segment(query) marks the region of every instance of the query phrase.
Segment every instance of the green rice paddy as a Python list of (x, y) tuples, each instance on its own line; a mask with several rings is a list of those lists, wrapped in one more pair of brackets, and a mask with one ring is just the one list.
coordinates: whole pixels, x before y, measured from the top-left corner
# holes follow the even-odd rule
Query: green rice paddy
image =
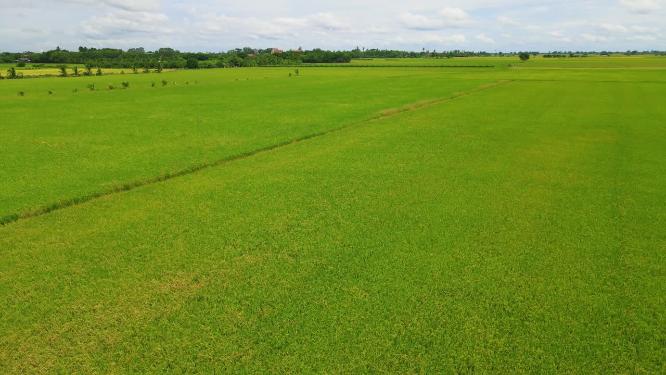
[(411, 67), (397, 60), (385, 67), (303, 67), (296, 76), (293, 68), (249, 68), (70, 78), (0, 80), (0, 218), (0, 357), (1, 373), (116, 373), (120, 372), (327, 373), (387, 372), (392, 373), (661, 373), (666, 371), (666, 111), (666, 59), (612, 57), (600, 62), (519, 61), (487, 68)]

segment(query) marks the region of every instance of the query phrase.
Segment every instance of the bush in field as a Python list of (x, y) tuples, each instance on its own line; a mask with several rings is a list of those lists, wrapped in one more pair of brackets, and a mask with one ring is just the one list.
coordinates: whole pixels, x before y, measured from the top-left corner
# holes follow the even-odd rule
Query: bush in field
[(108, 85), (108, 89), (110, 90), (114, 90), (116, 88), (112, 85)]
[(49, 95), (53, 95), (53, 91), (51, 90), (49, 90), (48, 93)]
[(60, 72), (60, 76), (62, 77), (66, 77), (68, 76), (67, 67), (65, 65), (61, 65), (60, 67), (59, 65)]
[(156, 87), (156, 83), (155, 82), (151, 82), (151, 87), (154, 87), (152, 88)]
[(85, 69), (84, 73), (82, 74), (85, 76), (91, 76), (93, 75), (92, 70), (93, 69), (89, 66), (88, 65)]
[(296, 76), (300, 76), (300, 70), (299, 69), (295, 69), (295, 72)]
[(18, 96), (22, 96), (21, 97), (25, 96), (25, 92), (23, 91), (19, 91), (18, 94)]
[(163, 87), (168, 85), (168, 81), (164, 80), (162, 80), (161, 83)]
[(98, 68), (96, 72), (96, 76), (102, 76), (103, 74), (102, 69), (100, 68)]
[(130, 83), (126, 81), (122, 82), (122, 84), (123, 88), (127, 89), (128, 87), (129, 89)]
[(75, 88), (75, 90), (74, 88), (72, 92), (74, 93), (78, 93), (78, 89)]
[(18, 79), (23, 78), (23, 74), (16, 71), (17, 70), (13, 67), (11, 67), (11, 68), (7, 70), (7, 79)]
[(74, 66), (73, 71), (73, 75), (75, 76), (79, 76), (79, 70), (78, 66)]
[(521, 61), (526, 61), (530, 59), (530, 54), (525, 52), (522, 52), (518, 55)]
[(87, 87), (90, 91), (94, 91), (95, 89), (95, 85), (93, 82), (92, 84), (88, 84)]

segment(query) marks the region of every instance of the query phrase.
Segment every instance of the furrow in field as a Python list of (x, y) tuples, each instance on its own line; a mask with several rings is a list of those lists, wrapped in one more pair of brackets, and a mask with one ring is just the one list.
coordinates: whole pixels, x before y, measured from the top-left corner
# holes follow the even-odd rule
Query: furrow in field
[(82, 204), (109, 195), (129, 191), (140, 187), (165, 181), (195, 173), (202, 170), (226, 164), (234, 161), (248, 158), (258, 154), (274, 150), (311, 139), (319, 137), (348, 128), (393, 117), (405, 112), (414, 111), (468, 96), (478, 92), (490, 89), (512, 82), (514, 80), (502, 80), (482, 85), (470, 90), (459, 92), (444, 98), (415, 102), (401, 107), (385, 109), (373, 117), (357, 122), (353, 122), (327, 130), (313, 133), (270, 145), (209, 162), (197, 164), (172, 172), (145, 179), (137, 180), (121, 184), (108, 189), (81, 196), (60, 200), (36, 209), (7, 215), (0, 217), (0, 226), (8, 225), (19, 220), (40, 216), (57, 210)]

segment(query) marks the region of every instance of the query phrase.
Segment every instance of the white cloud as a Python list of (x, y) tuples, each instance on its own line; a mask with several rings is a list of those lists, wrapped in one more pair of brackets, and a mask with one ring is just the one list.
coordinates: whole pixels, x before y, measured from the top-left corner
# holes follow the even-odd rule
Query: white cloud
[(479, 34), (475, 37), (478, 41), (479, 41), (486, 44), (495, 44), (495, 40), (492, 38), (483, 33)]
[(419, 14), (408, 12), (401, 14), (400, 19), (402, 23), (406, 28), (416, 30), (439, 30), (449, 28), (456, 28), (468, 26), (471, 22), (471, 19), (467, 12), (459, 8), (445, 8), (431, 15)]
[(625, 33), (629, 31), (630, 30), (626, 27), (620, 24), (614, 24), (604, 23), (598, 26), (605, 31), (613, 33)]
[(620, 0), (620, 4), (632, 12), (642, 14), (646, 14), (651, 13), (660, 9), (663, 4), (663, 0)]
[(137, 34), (168, 34), (174, 31), (168, 25), (169, 18), (164, 14), (160, 13), (140, 12), (116, 11), (99, 16), (95, 16), (88, 20), (82, 23), (82, 33), (89, 38), (94, 39), (108, 39), (115, 36)]
[(581, 36), (584, 41), (595, 43), (600, 43), (607, 42), (609, 39), (605, 36), (596, 34), (584, 33)]
[(216, 51), (245, 46), (291, 48), (295, 47), (345, 49), (357, 46), (419, 50), (423, 48), (466, 48), (476, 50), (491, 48), (504, 51), (527, 50), (589, 50), (598, 49), (627, 50), (666, 49), (666, 0), (594, 0), (557, 2), (550, 0), (413, 0), (408, 2), (395, 0), (335, 0), (258, 0), (241, 2), (233, 0), (20, 0), (0, 0), (0, 31), (3, 36), (2, 49), (17, 51), (26, 49), (41, 50), (59, 46), (72, 49), (82, 45), (124, 47), (144, 46), (149, 49), (169, 46), (183, 50), (199, 50)]
[(504, 26), (515, 27), (521, 26), (519, 22), (509, 17), (501, 15), (503, 16), (497, 16), (497, 21), (500, 25)]

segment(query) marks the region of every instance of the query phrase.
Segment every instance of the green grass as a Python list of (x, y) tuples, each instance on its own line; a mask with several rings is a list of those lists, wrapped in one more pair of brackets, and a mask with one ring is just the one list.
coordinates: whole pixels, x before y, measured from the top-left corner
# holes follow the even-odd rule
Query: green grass
[[(257, 69), (253, 70), (227, 70), (63, 79), (18, 80), (4, 83), (0, 88), (0, 112), (4, 119), (2, 140), (5, 168), (0, 169), (0, 216), (29, 212), (58, 201), (115, 189), (124, 184), (186, 169), (193, 165), (215, 161), (376, 116), (379, 111), (419, 101), (444, 97), (475, 87), (492, 79), (461, 79), (435, 71), (353, 70), (304, 70), (299, 77), (289, 77), (290, 69)], [(125, 80), (131, 84), (128, 90), (119, 90)], [(94, 83), (96, 92), (85, 88)], [(17, 91), (25, 91), (25, 97), (18, 96)], [(161, 80), (169, 81), (163, 88)], [(108, 90), (110, 84), (117, 89)]]
[[(138, 76), (127, 91), (68, 93), (84, 81), (35, 79), (34, 91), (58, 84), (63, 100), (37, 93), (15, 98), (16, 82), (0, 82), (2, 128), (3, 166), (2, 191), (30, 191), (3, 202), (6, 211), (41, 205), (120, 182), (149, 176), (275, 143), (282, 146), (162, 182), (150, 184), (0, 227), (0, 373), (80, 372), (344, 372), (659, 373), (666, 370), (666, 232), (666, 85), (661, 73), (649, 70), (484, 70), (312, 68), (290, 81), (282, 68), (169, 73), (180, 84), (153, 90)], [(44, 153), (30, 138), (57, 137), (68, 145), (53, 153)], [(283, 140), (320, 132), (325, 134), (287, 145)], [(200, 84), (185, 86), (182, 81), (198, 79)]]

